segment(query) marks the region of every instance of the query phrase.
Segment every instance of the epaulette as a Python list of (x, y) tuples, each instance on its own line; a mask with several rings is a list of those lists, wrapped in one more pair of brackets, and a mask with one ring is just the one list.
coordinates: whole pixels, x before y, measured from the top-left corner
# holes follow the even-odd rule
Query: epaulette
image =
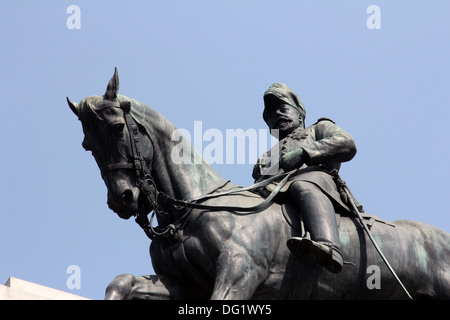
[(329, 118), (325, 117), (320, 117), (322, 118), (319, 118), (315, 124), (319, 123), (321, 121), (329, 121), (333, 123), (334, 125), (335, 123), (335, 122)]

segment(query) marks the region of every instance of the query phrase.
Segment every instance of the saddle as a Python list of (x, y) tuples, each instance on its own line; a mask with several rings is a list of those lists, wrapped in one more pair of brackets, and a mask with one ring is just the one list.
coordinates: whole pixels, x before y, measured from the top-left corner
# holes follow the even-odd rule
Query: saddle
[[(308, 233), (304, 225), (302, 214), (298, 210), (294, 203), (288, 201), (281, 204), (282, 213), (286, 221), (291, 228), (297, 232), (299, 236), (304, 237), (308, 237)], [(377, 216), (363, 212), (361, 215), (369, 229), (371, 229), (375, 223), (381, 223), (395, 228), (394, 224)], [(352, 217), (348, 213), (342, 214), (336, 211), (336, 219), (338, 228), (340, 227), (341, 221), (341, 216), (348, 217)], [(356, 216), (353, 218), (357, 218)]]

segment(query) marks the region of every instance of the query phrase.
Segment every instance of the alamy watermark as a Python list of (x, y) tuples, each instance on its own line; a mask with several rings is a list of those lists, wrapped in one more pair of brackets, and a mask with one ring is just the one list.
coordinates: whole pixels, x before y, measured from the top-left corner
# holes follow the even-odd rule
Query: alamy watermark
[[(77, 5), (69, 5), (66, 10), (66, 13), (70, 15), (66, 20), (66, 27), (70, 30), (77, 30), (81, 29), (81, 8)], [(371, 15), (366, 19), (366, 25), (369, 30), (377, 30), (381, 29), (381, 8), (377, 5), (369, 5), (366, 10), (366, 13)]]
[(375, 265), (369, 265), (367, 269), (367, 274), (370, 274), (366, 280), (366, 284), (367, 288), (371, 290), (376, 289), (381, 289), (381, 271), (379, 266)]
[(204, 131), (202, 121), (194, 121), (194, 127), (193, 134), (189, 131), (185, 129), (177, 129), (172, 133), (171, 140), (175, 143), (171, 153), (171, 159), (174, 164), (202, 164), (203, 160), (210, 164), (255, 164), (261, 154), (269, 149), (276, 144), (278, 135), (278, 130), (258, 129), (250, 128), (245, 130), (241, 128), (233, 129), (225, 129), (224, 132), (216, 128), (210, 128)]
[(371, 5), (367, 7), (366, 12), (366, 13), (371, 15), (366, 19), (366, 25), (369, 30), (372, 30), (377, 29), (377, 30), (381, 29), (381, 11), (379, 6), (375, 5)]
[(76, 289), (81, 289), (81, 270), (79, 266), (77, 265), (69, 265), (66, 270), (66, 273), (71, 275), (66, 279), (66, 284), (67, 288), (71, 290)]
[(66, 12), (66, 13), (71, 15), (66, 19), (66, 27), (70, 30), (77, 30), (81, 29), (81, 10), (79, 6), (75, 5), (71, 5), (67, 7)]

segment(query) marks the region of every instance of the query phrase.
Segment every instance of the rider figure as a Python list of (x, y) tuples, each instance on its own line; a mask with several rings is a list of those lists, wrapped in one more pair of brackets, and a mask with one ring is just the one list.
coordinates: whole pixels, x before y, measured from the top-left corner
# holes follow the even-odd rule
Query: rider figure
[[(255, 180), (261, 181), (274, 174), (300, 169), (288, 181), (283, 190), (295, 204), (300, 211), (307, 231), (310, 233), (310, 237), (292, 237), (286, 242), (289, 249), (298, 259), (313, 258), (331, 272), (336, 273), (341, 271), (343, 262), (335, 212), (349, 212), (350, 210), (343, 200), (331, 173), (332, 169), (339, 170), (341, 163), (351, 160), (357, 151), (352, 136), (340, 128), (330, 119), (322, 118), (310, 127), (305, 128), (304, 121), (306, 113), (303, 104), (294, 92), (287, 85), (280, 83), (274, 83), (264, 94), (264, 107), (263, 117), (272, 132), (278, 132), (279, 142), (270, 150), (261, 156), (254, 168), (253, 173)], [(270, 190), (271, 185), (266, 187)]]

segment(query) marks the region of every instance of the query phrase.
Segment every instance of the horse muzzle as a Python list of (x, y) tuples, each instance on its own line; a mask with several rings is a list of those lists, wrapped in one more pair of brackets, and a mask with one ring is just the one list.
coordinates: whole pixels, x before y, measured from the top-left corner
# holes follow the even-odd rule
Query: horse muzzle
[(137, 214), (140, 210), (140, 199), (139, 201), (140, 196), (140, 192), (138, 188), (132, 188), (127, 188), (113, 195), (108, 191), (108, 199), (107, 203), (109, 208), (116, 213), (119, 217), (124, 219), (128, 219), (132, 216)]

